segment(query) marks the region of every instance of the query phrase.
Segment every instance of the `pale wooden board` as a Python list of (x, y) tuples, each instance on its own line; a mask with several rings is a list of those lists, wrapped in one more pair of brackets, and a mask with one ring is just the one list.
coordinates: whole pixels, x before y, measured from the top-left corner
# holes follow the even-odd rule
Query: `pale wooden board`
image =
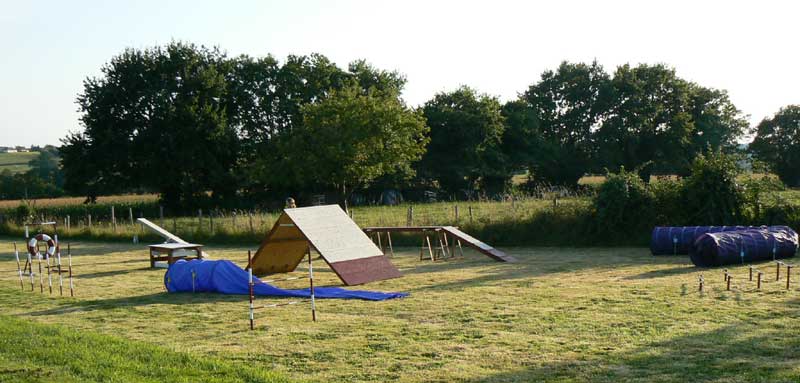
[(187, 242), (157, 225), (148, 220), (144, 218), (138, 218), (136, 221), (147, 227), (154, 232), (158, 234), (167, 240), (176, 243), (183, 244), (187, 244)]
[(286, 213), (311, 243), (314, 248), (325, 258), (328, 263), (333, 263), (377, 256), (384, 256), (382, 252), (344, 211), (337, 205), (318, 206), (288, 209), (284, 209)]

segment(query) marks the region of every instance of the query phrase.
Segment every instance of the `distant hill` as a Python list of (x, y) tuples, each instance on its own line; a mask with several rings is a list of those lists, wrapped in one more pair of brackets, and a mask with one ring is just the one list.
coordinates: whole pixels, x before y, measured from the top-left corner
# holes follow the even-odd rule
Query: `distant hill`
[(39, 152), (20, 152), (18, 153), (0, 153), (0, 171), (9, 170), (13, 173), (19, 173), (27, 171), (29, 169), (28, 162), (38, 156)]

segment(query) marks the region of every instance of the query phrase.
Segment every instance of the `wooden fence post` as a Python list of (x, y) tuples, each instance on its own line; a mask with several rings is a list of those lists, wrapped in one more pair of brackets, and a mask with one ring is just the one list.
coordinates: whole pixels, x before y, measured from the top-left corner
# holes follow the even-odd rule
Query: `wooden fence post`
[(455, 221), (458, 222), (459, 220), (459, 209), (458, 205), (454, 205), (454, 211)]
[(413, 206), (409, 206), (407, 216), (407, 226), (413, 226), (414, 218), (414, 210)]
[(92, 218), (91, 214), (88, 214), (88, 227), (91, 228), (92, 226)]
[(469, 216), (469, 220), (471, 224), (473, 220), (473, 209), (471, 205), (468, 208)]
[(70, 230), (71, 228), (71, 222), (70, 215), (67, 215), (66, 220), (67, 218), (67, 222), (66, 224), (67, 230)]
[(252, 211), (248, 212), (249, 226), (251, 234), (255, 233), (254, 232), (253, 219)]
[(115, 208), (112, 204), (111, 209), (111, 222), (113, 229), (114, 232), (118, 231), (117, 230), (116, 225)]

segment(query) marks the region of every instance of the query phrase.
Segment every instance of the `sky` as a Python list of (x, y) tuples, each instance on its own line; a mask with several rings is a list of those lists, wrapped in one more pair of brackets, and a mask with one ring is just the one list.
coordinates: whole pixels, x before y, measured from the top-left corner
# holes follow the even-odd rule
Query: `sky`
[(800, 1), (546, 1), (390, 1), (169, 1), (20, 1), (0, 0), (0, 125), (0, 146), (56, 144), (69, 133), (81, 130), (75, 98), (82, 90), (84, 78), (99, 76), (103, 65), (127, 48), (146, 48), (179, 40), (224, 49), (229, 55), (274, 56), (282, 61), (289, 54), (321, 53), (342, 66), (362, 57), (378, 68), (399, 71), (409, 79), (403, 97), (408, 104), (417, 107), (440, 92), (467, 85), (507, 102), (538, 80), (543, 71), (556, 68), (561, 61), (586, 62), (597, 60), (609, 73), (621, 64), (663, 63), (675, 68), (679, 76), (704, 86), (727, 90), (734, 104), (749, 116), (753, 125), (789, 104), (800, 104), (800, 22)]

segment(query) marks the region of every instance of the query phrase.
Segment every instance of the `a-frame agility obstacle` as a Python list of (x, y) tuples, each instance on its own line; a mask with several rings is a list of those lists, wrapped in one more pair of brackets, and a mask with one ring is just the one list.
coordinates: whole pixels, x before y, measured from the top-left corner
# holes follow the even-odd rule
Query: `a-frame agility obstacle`
[(320, 206), (285, 209), (260, 246), (252, 260), (251, 266), (255, 274), (261, 275), (294, 271), (310, 248), (316, 250), (342, 281), (345, 285), (356, 285), (381, 280), (399, 277), (400, 273), (384, 254), (338, 205), (326, 205)]

